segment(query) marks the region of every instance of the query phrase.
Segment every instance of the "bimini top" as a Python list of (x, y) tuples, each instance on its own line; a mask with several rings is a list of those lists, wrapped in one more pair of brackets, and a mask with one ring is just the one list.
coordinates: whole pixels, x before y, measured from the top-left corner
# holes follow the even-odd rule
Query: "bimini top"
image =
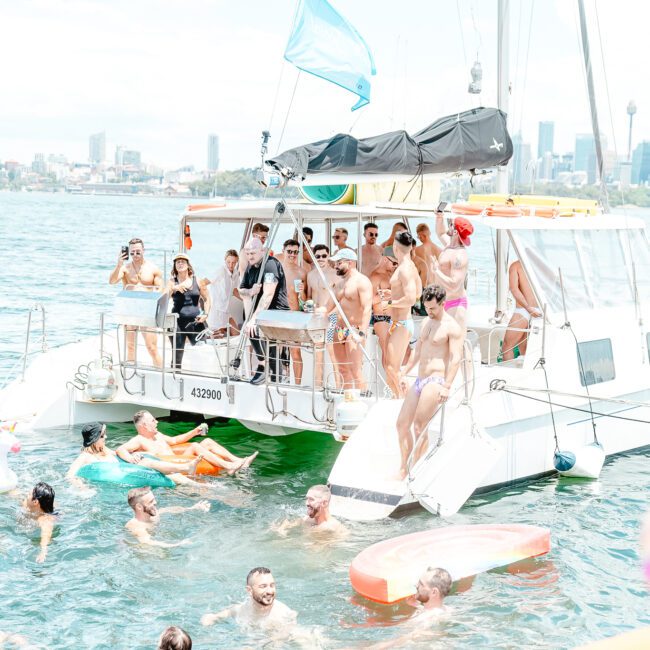
[[(288, 150), (266, 161), (266, 165), (287, 179), (302, 182), (314, 175), (319, 184), (336, 181), (333, 177), (340, 177), (338, 182), (355, 183), (355, 177), (391, 176), (395, 178), (434, 174), (445, 174), (478, 169), (485, 169), (507, 164), (513, 153), (513, 146), (506, 127), (506, 115), (498, 109), (481, 107), (441, 118), (412, 136), (404, 131), (396, 131), (358, 140), (349, 134), (342, 134)], [(325, 175), (328, 181), (321, 180)]]
[[(377, 221), (403, 219), (408, 220), (414, 229), (413, 223), (428, 222), (431, 228), (435, 227), (435, 206), (417, 206), (410, 204), (340, 205), (323, 205), (304, 203), (297, 201), (287, 201), (288, 208), (304, 223), (321, 223), (327, 220), (334, 222), (356, 221), (359, 217), (362, 221)], [(508, 216), (487, 215), (485, 211), (474, 214), (462, 214), (475, 224), (479, 223), (496, 230), (528, 230), (637, 229), (646, 227), (642, 219), (625, 215), (598, 214), (594, 215), (576, 212), (574, 216), (543, 217), (539, 216), (519, 216), (515, 218)], [(224, 221), (246, 222), (252, 219), (271, 223), (278, 200), (242, 201), (234, 203), (190, 204), (183, 213), (182, 220), (190, 222), (201, 221)], [(291, 217), (286, 212), (280, 216), (281, 223), (291, 223)], [(453, 211), (444, 213), (447, 218), (455, 217), (458, 213)]]

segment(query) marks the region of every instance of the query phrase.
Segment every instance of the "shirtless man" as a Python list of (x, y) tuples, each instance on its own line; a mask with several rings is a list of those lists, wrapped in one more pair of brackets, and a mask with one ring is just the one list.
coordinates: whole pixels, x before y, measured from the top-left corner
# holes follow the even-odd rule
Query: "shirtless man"
[(345, 527), (336, 519), (330, 514), (329, 507), (331, 496), (331, 490), (325, 485), (315, 485), (308, 490), (305, 501), (307, 513), (305, 517), (293, 521), (286, 519), (276, 528), (276, 532), (282, 536), (286, 536), (289, 530), (298, 526), (303, 525), (308, 530), (316, 532), (324, 532), (340, 534), (346, 532)]
[(263, 567), (256, 567), (248, 573), (246, 581), (246, 590), (249, 596), (247, 600), (242, 603), (231, 606), (217, 613), (208, 613), (202, 616), (201, 625), (208, 626), (232, 617), (242, 627), (260, 629), (273, 635), (285, 632), (288, 627), (296, 626), (297, 613), (276, 599), (276, 584), (270, 569)]
[(465, 334), (466, 328), (468, 303), (465, 288), (465, 282), (468, 265), (468, 257), (465, 248), (470, 245), (470, 236), (474, 230), (471, 222), (462, 217), (456, 217), (446, 230), (442, 212), (437, 212), (436, 217), (436, 231), (440, 240), (445, 247), (440, 253), (437, 261), (434, 261), (434, 282), (444, 287), (447, 294), (447, 300), (444, 307), (457, 321)]
[(362, 370), (363, 348), (370, 321), (372, 309), (372, 285), (369, 279), (356, 269), (357, 255), (351, 248), (344, 248), (330, 259), (335, 265), (335, 272), (341, 280), (336, 287), (336, 297), (352, 329), (338, 313), (334, 345), (334, 357), (336, 366), (343, 379), (343, 388), (358, 388), (365, 391), (366, 385)]
[(416, 234), (422, 245), (415, 247), (415, 255), (421, 259), (425, 263), (427, 270), (427, 275), (424, 284), (426, 286), (434, 281), (433, 275), (434, 271), (434, 260), (439, 258), (441, 249), (431, 241), (431, 236), (429, 226), (425, 223), (420, 223), (416, 229)]
[[(168, 436), (159, 432), (157, 428), (158, 421), (147, 411), (143, 410), (136, 412), (133, 419), (137, 431), (137, 435), (116, 449), (116, 454), (126, 462), (135, 463), (138, 459), (133, 455), (138, 452), (149, 454), (155, 457), (173, 455), (173, 446), (189, 442), (193, 438), (197, 436), (207, 436), (207, 425), (202, 425), (184, 434), (173, 436)], [(230, 476), (239, 470), (247, 468), (254, 460), (258, 452), (246, 458), (238, 458), (213, 440), (207, 438), (199, 443), (192, 443), (184, 450), (184, 454), (201, 457), (216, 467), (224, 469)]]
[[(403, 397), (403, 392), (400, 387), (399, 376), (399, 371), (409, 344), (415, 333), (411, 310), (418, 298), (418, 284), (419, 278), (417, 269), (411, 258), (411, 251), (414, 240), (408, 231), (401, 231), (396, 234), (392, 248), (394, 257), (399, 262), (390, 280), (390, 295), (385, 303), (390, 309), (391, 321), (388, 338), (386, 345), (386, 356), (385, 367), (387, 384), (395, 397)], [(390, 251), (391, 247), (387, 247), (384, 251)]]
[[(307, 289), (308, 279), (307, 272), (304, 267), (298, 265), (298, 259), (300, 252), (300, 245), (298, 241), (294, 239), (289, 239), (284, 242), (282, 265), (284, 270), (287, 289), (287, 296), (290, 309), (294, 311), (302, 311), (302, 307), (307, 298)], [(300, 346), (290, 346), (290, 352), (293, 366), (295, 381), (297, 385), (301, 384), (303, 364)]]
[(133, 511), (133, 517), (125, 524), (125, 528), (137, 539), (140, 544), (169, 548), (188, 544), (190, 540), (186, 539), (173, 543), (154, 540), (151, 535), (152, 527), (158, 523), (162, 514), (175, 514), (192, 510), (200, 510), (207, 513), (210, 509), (210, 502), (203, 500), (190, 507), (177, 507), (158, 508), (156, 499), (150, 487), (140, 487), (129, 490), (127, 498), (128, 502)]
[(54, 510), (54, 503), (55, 493), (52, 487), (48, 484), (43, 482), (38, 482), (33, 488), (29, 496), (24, 499), (23, 506), (28, 516), (36, 520), (41, 532), (40, 547), (40, 551), (36, 559), (36, 563), (43, 563), (47, 557), (48, 547), (51, 541), (56, 519), (56, 514)]
[[(510, 290), (516, 302), (516, 306), (507, 328), (514, 328), (525, 330), (529, 328), (531, 318), (538, 317), (542, 315), (529, 282), (519, 260), (516, 260), (509, 268), (509, 284)], [(524, 331), (515, 331), (507, 329), (505, 334), (502, 348), (504, 361), (512, 360), (514, 356), (514, 349), (517, 345), (522, 356), (526, 353), (528, 333)]]
[(346, 242), (348, 238), (348, 229), (341, 227), (337, 227), (334, 232), (333, 239), (334, 243), (337, 248), (337, 252), (341, 250), (348, 249), (354, 251), (354, 249), (348, 246)]
[(426, 444), (428, 425), (439, 406), (447, 400), (450, 388), (458, 370), (463, 355), (464, 332), (456, 321), (443, 309), (446, 296), (444, 288), (438, 285), (430, 285), (423, 291), (423, 303), (429, 317), (424, 323), (413, 356), (401, 372), (399, 380), (403, 390), (406, 391), (406, 376), (415, 365), (419, 363), (418, 377), (408, 391), (397, 419), (397, 426), (401, 458), (398, 476), (400, 480), (406, 478), (408, 461), (412, 451), (416, 449), (411, 466), (426, 452)]
[(379, 264), (370, 275), (370, 278), (373, 290), (373, 301), (372, 308), (373, 328), (378, 340), (382, 355), (382, 364), (385, 370), (386, 358), (386, 346), (388, 339), (388, 333), (391, 323), (390, 309), (387, 304), (388, 299), (386, 296), (390, 295), (390, 280), (398, 264), (391, 246), (383, 250)]
[[(156, 265), (144, 259), (144, 246), (142, 240), (138, 238), (133, 238), (129, 242), (129, 256), (124, 256), (121, 251), (116, 265), (109, 278), (109, 284), (116, 284), (121, 281), (126, 290), (160, 290), (163, 286), (163, 280), (161, 271)], [(162, 368), (162, 359), (158, 350), (158, 335), (152, 332), (143, 332), (146, 347), (156, 367)], [(127, 326), (126, 331), (127, 361), (134, 361), (136, 344), (137, 328)], [(130, 255), (132, 262), (126, 262)]]
[[(329, 263), (329, 248), (323, 244), (319, 244), (313, 247), (313, 252), (318, 268), (314, 267), (307, 276), (307, 298), (314, 301), (314, 312), (327, 316), (329, 322), (326, 334), (326, 345), (330, 358), (334, 364), (334, 354), (333, 347), (336, 325), (338, 318), (332, 296), (337, 280), (336, 273)], [(324, 370), (323, 359), (324, 355), (322, 348), (315, 351), (315, 367), (316, 387), (321, 387), (323, 383), (323, 374)], [(336, 386), (339, 387), (339, 375), (335, 373)]]
[(366, 223), (364, 227), (364, 238), (366, 243), (361, 248), (362, 257), (361, 268), (361, 272), (370, 278), (374, 270), (378, 267), (381, 262), (382, 248), (377, 245), (378, 231), (377, 225), (373, 223)]

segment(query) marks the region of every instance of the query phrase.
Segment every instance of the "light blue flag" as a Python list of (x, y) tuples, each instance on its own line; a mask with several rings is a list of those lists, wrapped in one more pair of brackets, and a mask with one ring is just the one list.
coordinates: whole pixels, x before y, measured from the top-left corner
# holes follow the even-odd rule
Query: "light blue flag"
[(352, 111), (369, 104), (371, 84), (370, 77), (376, 74), (374, 61), (367, 45), (356, 29), (325, 0), (302, 0), (297, 14), (294, 28), (287, 45), (284, 56), (299, 69), (336, 84), (359, 96), (359, 101), (352, 107)]

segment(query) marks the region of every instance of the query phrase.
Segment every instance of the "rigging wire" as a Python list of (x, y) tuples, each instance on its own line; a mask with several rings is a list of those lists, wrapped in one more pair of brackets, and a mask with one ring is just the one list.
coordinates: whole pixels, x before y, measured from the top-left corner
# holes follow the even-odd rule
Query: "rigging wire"
[(298, 74), (297, 74), (292, 93), (285, 117), (282, 129), (278, 143), (278, 147), (276, 151), (276, 156), (281, 152), (281, 146), (286, 128), (291, 111), (297, 88), (301, 73), (301, 69), (298, 69)]
[(535, 6), (535, 0), (532, 0), (531, 7), (528, 30), (526, 54), (524, 68), (524, 73), (522, 85), (521, 101), (519, 127), (519, 132), (521, 132), (524, 112), (526, 93), (527, 74), (529, 58), (532, 30), (533, 19)]

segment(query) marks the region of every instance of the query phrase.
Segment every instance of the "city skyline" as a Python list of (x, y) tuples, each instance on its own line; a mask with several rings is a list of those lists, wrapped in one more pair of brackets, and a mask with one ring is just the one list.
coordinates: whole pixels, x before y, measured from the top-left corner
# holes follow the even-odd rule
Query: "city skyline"
[[(167, 167), (205, 164), (205, 136), (212, 132), (220, 133), (220, 166), (227, 169), (258, 165), (261, 130), (271, 128), (271, 153), (343, 131), (362, 137), (401, 128), (414, 132), (440, 117), (476, 105), (496, 105), (496, 1), (477, 4), (462, 0), (456, 5), (406, 0), (400, 12), (393, 12), (389, 0), (331, 1), (359, 30), (375, 55), (378, 73), (374, 78), (370, 105), (351, 114), (347, 93), (317, 78), (298, 74), (282, 57), (296, 3), (287, 0), (271, 6), (255, 0), (240, 6), (199, 0), (138, 3), (137, 12), (123, 0), (105, 3), (94, 0), (78, 0), (62, 5), (29, 0), (7, 6), (0, 29), (0, 51), (13, 63), (4, 70), (3, 87), (10, 100), (4, 104), (4, 123), (13, 127), (0, 132), (0, 159), (26, 160), (35, 152), (58, 152), (78, 161), (84, 159), (88, 134), (106, 131), (111, 145), (126, 144), (152, 163)], [(574, 134), (591, 129), (573, 2), (511, 3), (511, 65), (510, 132), (524, 132), (526, 141), (532, 141), (539, 120), (555, 121), (555, 149), (570, 151)], [(612, 110), (610, 115), (600, 56), (594, 56), (594, 71), (603, 132), (620, 153), (627, 145), (627, 101), (636, 100), (634, 147), (650, 132), (650, 90), (640, 83), (631, 62), (638, 58), (638, 43), (643, 42), (643, 21), (625, 20), (639, 6), (623, 0), (615, 6), (599, 5), (599, 23), (606, 26), (603, 45)], [(483, 70), (483, 94), (467, 95), (471, 66), (478, 57)], [(588, 2), (592, 52), (600, 52), (594, 9)], [(43, 74), (45, 52), (55, 61), (56, 73)], [(554, 33), (553, 47), (549, 49), (545, 35)], [(27, 32), (34, 47), (23, 48)], [(213, 26), (219, 24), (219, 39), (214, 38)], [(436, 48), (428, 47), (434, 33)]]

